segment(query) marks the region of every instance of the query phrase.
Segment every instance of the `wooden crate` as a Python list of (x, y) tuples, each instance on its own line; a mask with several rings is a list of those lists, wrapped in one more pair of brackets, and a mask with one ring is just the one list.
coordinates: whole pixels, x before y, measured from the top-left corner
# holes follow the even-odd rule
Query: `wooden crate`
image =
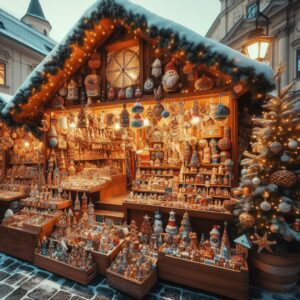
[(145, 280), (141, 282), (133, 279), (128, 279), (121, 275), (111, 271), (110, 267), (106, 273), (107, 277), (107, 281), (110, 286), (119, 290), (135, 298), (136, 299), (143, 299), (145, 296), (152, 288), (155, 284), (157, 280), (157, 269), (151, 271), (149, 275)]
[(248, 269), (243, 269), (240, 271), (214, 266), (207, 265), (202, 263), (170, 256), (160, 252), (158, 260), (158, 275), (160, 279), (166, 280), (194, 288), (199, 289), (234, 299), (248, 299), (248, 294), (249, 278)]
[(122, 240), (118, 246), (108, 254), (107, 255), (99, 253), (100, 252), (95, 251), (91, 251), (92, 254), (94, 259), (96, 262), (98, 270), (98, 273), (102, 275), (105, 275), (107, 269), (120, 251), (124, 242), (124, 240)]
[(48, 271), (69, 279), (80, 283), (84, 285), (87, 285), (96, 277), (97, 273), (97, 266), (95, 265), (90, 269), (88, 271), (82, 270), (67, 264), (39, 254), (35, 253), (34, 254), (34, 263), (35, 265)]
[(34, 252), (40, 235), (26, 230), (0, 225), (0, 251), (7, 254), (27, 261), (32, 262), (34, 261)]

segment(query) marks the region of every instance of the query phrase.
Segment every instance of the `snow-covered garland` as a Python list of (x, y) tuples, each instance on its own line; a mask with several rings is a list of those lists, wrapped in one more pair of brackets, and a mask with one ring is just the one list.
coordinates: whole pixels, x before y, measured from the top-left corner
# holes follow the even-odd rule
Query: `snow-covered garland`
[[(204, 63), (208, 66), (217, 65), (220, 71), (229, 75), (232, 77), (232, 82), (235, 83), (240, 80), (246, 80), (253, 85), (254, 82), (257, 93), (266, 93), (275, 87), (261, 74), (255, 74), (255, 68), (250, 66), (240, 67), (235, 64), (233, 59), (229, 59), (226, 55), (211, 51), (209, 46), (199, 43), (190, 42), (184, 37), (180, 37), (178, 33), (168, 28), (159, 28), (155, 25), (148, 26), (147, 17), (143, 14), (135, 13), (130, 10), (126, 10), (126, 8), (115, 0), (103, 0), (97, 5), (96, 10), (90, 14), (90, 18), (82, 17), (77, 26), (55, 53), (49, 61), (45, 63), (42, 70), (36, 71), (29, 85), (25, 88), (19, 90), (12, 101), (13, 107), (18, 114), (22, 111), (21, 105), (27, 103), (29, 98), (33, 95), (32, 88), (37, 92), (41, 90), (42, 85), (48, 82), (47, 74), (56, 75), (60, 69), (64, 69), (65, 61), (71, 56), (72, 52), (71, 44), (76, 44), (80, 46), (84, 45), (85, 32), (92, 29), (104, 18), (112, 18), (118, 20), (122, 20), (133, 31), (138, 30), (151, 39), (159, 39), (158, 43), (156, 47), (162, 49), (168, 48), (171, 55), (179, 51), (184, 51), (187, 59), (195, 65), (199, 65)], [(0, 116), (10, 127), (14, 127), (18, 125), (13, 119), (11, 114), (1, 112)], [(38, 133), (34, 126), (27, 125), (34, 131)], [(3, 102), (0, 97), (0, 109)]]

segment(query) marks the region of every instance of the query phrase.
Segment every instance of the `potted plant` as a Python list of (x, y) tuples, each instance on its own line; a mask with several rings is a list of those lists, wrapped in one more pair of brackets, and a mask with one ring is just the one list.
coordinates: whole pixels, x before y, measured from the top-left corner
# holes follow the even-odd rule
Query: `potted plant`
[(239, 187), (234, 190), (233, 194), (236, 201), (236, 206), (234, 212), (237, 218), (238, 231), (248, 233), (254, 246), (250, 254), (250, 276), (255, 284), (267, 289), (278, 292), (287, 292), (293, 289), (297, 283), (298, 274), (300, 270), (300, 141), (299, 125), (300, 121), (300, 101), (291, 99), (288, 95), (293, 83), (281, 89), (280, 84), (284, 66), (280, 65), (276, 73), (278, 90), (276, 96), (269, 96), (264, 103), (262, 116), (253, 118), (254, 127), (252, 131), (252, 152), (244, 152), (245, 157), (241, 162), (242, 167)]

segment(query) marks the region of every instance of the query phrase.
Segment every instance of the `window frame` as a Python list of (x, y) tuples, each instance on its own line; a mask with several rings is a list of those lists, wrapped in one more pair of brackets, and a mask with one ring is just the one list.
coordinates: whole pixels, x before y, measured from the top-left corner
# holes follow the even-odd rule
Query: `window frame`
[(296, 60), (295, 67), (296, 65), (295, 74), (296, 72), (295, 76), (296, 74), (295, 78), (298, 80), (300, 80), (300, 48), (299, 48), (297, 49), (296, 50)]
[(6, 86), (7, 80), (7, 67), (5, 62), (1, 61), (0, 60), (0, 72), (2, 71), (2, 67), (1, 66), (3, 66), (3, 72), (4, 70), (3, 75), (3, 83), (0, 82), (0, 86)]
[[(246, 18), (248, 19), (252, 19), (257, 17), (258, 8), (257, 3), (256, 1), (253, 2), (247, 5), (246, 10)], [(256, 9), (255, 14), (256, 15), (253, 15), (253, 11), (254, 7)], [(251, 15), (249, 14), (252, 13)]]

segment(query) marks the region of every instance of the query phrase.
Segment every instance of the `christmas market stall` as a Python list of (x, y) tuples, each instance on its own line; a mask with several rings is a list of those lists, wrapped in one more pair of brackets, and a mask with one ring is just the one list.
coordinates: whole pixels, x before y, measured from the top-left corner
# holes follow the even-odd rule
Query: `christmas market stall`
[[(273, 87), (273, 71), (264, 64), (248, 59), (244, 55), (173, 22), (162, 18), (127, 0), (105, 0), (97, 2), (87, 10), (65, 38), (32, 73), (2, 110), (1, 118), (15, 132), (29, 129), (31, 138), (22, 138), (24, 148), (17, 146), (17, 140), (10, 152), (11, 169), (6, 168), (7, 180), (12, 176), (18, 178), (13, 169), (17, 163), (37, 167), (36, 174), (30, 173), (36, 179), (27, 198), (22, 199), (21, 215), (10, 213), (4, 220), (3, 226), (23, 223), (34, 213), (45, 223), (49, 218), (52, 222), (51, 232), (41, 228), (35, 251), (35, 263), (45, 269), (88, 285), (97, 271), (107, 275), (109, 284), (140, 299), (150, 290), (157, 277), (238, 299), (246, 299), (248, 292), (247, 250), (252, 245), (245, 235), (233, 242), (231, 228), (235, 202), (232, 198), (232, 188), (237, 186), (240, 154), (250, 145), (247, 135), (251, 114), (259, 111), (260, 102)], [(176, 219), (181, 220), (181, 227), (177, 227)], [(24, 147), (30, 149), (28, 157)]]

